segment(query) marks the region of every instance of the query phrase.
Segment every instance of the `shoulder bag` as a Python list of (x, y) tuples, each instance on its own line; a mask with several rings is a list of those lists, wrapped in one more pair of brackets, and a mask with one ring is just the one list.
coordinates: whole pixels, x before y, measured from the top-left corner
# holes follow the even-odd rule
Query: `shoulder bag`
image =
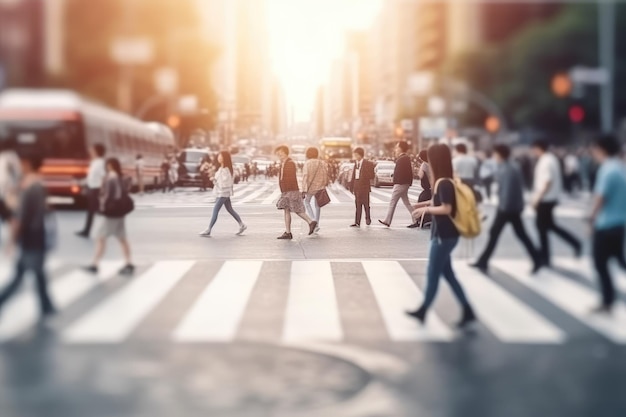
[[(330, 198), (325, 187), (315, 193), (314, 196), (319, 207), (323, 207), (330, 203)], [(317, 168), (314, 175), (313, 175), (308, 188), (310, 188), (319, 170), (319, 163), (317, 167)]]
[(120, 218), (124, 217), (130, 213), (134, 210), (134, 201), (130, 196), (123, 183), (122, 179), (120, 179), (121, 195), (120, 197), (115, 199), (111, 198), (106, 200), (103, 215), (109, 218)]

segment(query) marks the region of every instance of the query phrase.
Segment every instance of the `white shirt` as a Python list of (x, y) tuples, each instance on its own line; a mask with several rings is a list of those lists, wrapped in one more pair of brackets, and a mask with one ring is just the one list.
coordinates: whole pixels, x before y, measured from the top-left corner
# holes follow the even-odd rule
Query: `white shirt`
[(215, 179), (214, 183), (213, 193), (217, 198), (224, 197), (232, 197), (234, 193), (233, 188), (234, 184), (232, 176), (229, 169), (224, 167), (220, 167), (217, 171), (215, 175)]
[(459, 178), (472, 180), (475, 179), (477, 169), (478, 165), (476, 158), (468, 155), (459, 155), (454, 158), (452, 162), (455, 173)]
[(578, 173), (580, 169), (580, 166), (578, 158), (575, 155), (569, 154), (564, 158), (564, 166), (566, 174), (570, 175), (573, 174)]
[(557, 202), (560, 196), (563, 188), (559, 161), (557, 160), (556, 156), (546, 151), (539, 159), (536, 165), (534, 173), (534, 198), (537, 199), (540, 193), (550, 181), (550, 185), (540, 202)]
[(87, 177), (87, 184), (88, 188), (93, 189), (98, 189), (102, 186), (104, 179), (106, 176), (106, 171), (105, 162), (104, 158), (98, 158), (91, 161), (89, 167)]
[(17, 155), (14, 151), (4, 151), (0, 153), (0, 198), (4, 198), (10, 193), (15, 192), (18, 188), (21, 175), (21, 168), (19, 159)]
[(355, 173), (355, 180), (356, 180), (360, 179), (360, 175), (362, 167), (363, 161), (363, 160), (356, 162)]

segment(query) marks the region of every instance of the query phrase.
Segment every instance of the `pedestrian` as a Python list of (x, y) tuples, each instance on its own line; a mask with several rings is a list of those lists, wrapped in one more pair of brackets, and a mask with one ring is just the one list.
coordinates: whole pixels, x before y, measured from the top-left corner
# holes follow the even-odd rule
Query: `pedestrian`
[[(15, 139), (7, 136), (4, 140), (0, 139), (0, 226), (5, 222), (9, 221), (16, 206), (21, 175), (21, 167), (20, 160), (15, 150)], [(0, 237), (1, 235), (1, 227), (0, 229)]]
[(488, 151), (485, 155), (484, 159), (480, 165), (479, 170), (479, 176), (482, 186), (484, 187), (487, 200), (491, 200), (491, 189), (495, 178), (496, 172), (498, 169), (498, 164), (494, 158), (492, 151)]
[(396, 208), (400, 198), (411, 215), (413, 209), (408, 196), (408, 192), (413, 180), (413, 172), (411, 164), (411, 159), (407, 153), (409, 144), (405, 141), (401, 141), (396, 144), (395, 150), (396, 159), (393, 177), (393, 190), (387, 213), (385, 220), (379, 220), (380, 223), (387, 227), (391, 225)]
[(595, 268), (597, 272), (602, 293), (602, 303), (592, 311), (599, 313), (611, 313), (615, 298), (615, 291), (612, 278), (608, 266), (610, 260), (614, 258), (625, 271), (626, 269), (626, 261), (624, 247), (626, 220), (626, 168), (623, 162), (619, 159), (620, 149), (620, 142), (613, 136), (602, 136), (594, 141), (591, 150), (593, 157), (600, 166), (597, 176), (594, 192), (594, 199), (590, 222), (593, 228), (593, 256)]
[(580, 169), (580, 162), (579, 158), (575, 153), (570, 152), (565, 155), (563, 161), (564, 165), (565, 183), (565, 188), (569, 194), (574, 194), (578, 190), (582, 189)]
[(89, 238), (93, 222), (94, 216), (98, 211), (99, 203), (99, 198), (102, 184), (106, 175), (105, 162), (104, 157), (106, 153), (106, 149), (104, 145), (96, 143), (89, 150), (91, 161), (88, 169), (87, 178), (87, 215), (84, 227), (81, 231), (75, 232), (78, 237)]
[[(431, 170), (428, 161), (428, 151), (424, 149), (419, 152), (418, 158), (419, 168), (417, 174), (417, 176), (421, 183), (422, 191), (418, 197), (418, 203), (432, 200), (432, 185)], [(410, 228), (427, 228), (431, 226), (432, 220), (430, 214), (425, 214), (423, 218), (417, 219), (416, 218), (414, 224), (407, 226)]]
[(175, 154), (171, 158), (169, 165), (169, 171), (168, 171), (170, 191), (174, 191), (175, 188), (178, 182), (180, 165)]
[(162, 187), (162, 192), (165, 193), (170, 189), (170, 177), (169, 173), (170, 169), (170, 157), (166, 154), (163, 159), (163, 160), (161, 164), (161, 176), (162, 180), (161, 183)]
[(498, 184), (498, 202), (497, 213), (491, 227), (488, 244), (479, 258), (472, 266), (486, 272), (488, 268), (489, 261), (494, 251), (501, 233), (506, 224), (511, 224), (517, 237), (522, 243), (533, 262), (532, 274), (536, 273), (541, 268), (541, 261), (539, 253), (527, 234), (522, 221), (522, 213), (524, 209), (524, 181), (520, 168), (509, 160), (511, 151), (507, 145), (495, 145), (494, 150), (494, 157), (497, 167), (495, 178)]
[(309, 226), (309, 235), (313, 234), (317, 226), (317, 222), (311, 219), (306, 213), (302, 197), (299, 188), (296, 174), (297, 170), (295, 162), (289, 156), (289, 149), (286, 145), (282, 145), (276, 148), (275, 153), (280, 160), (279, 177), (279, 184), (281, 195), (277, 203), (277, 209), (284, 210), (285, 232), (277, 239), (289, 240), (294, 238), (291, 232), (291, 212), (293, 212), (306, 221)]
[(107, 208), (111, 206), (114, 201), (120, 201), (128, 196), (128, 191), (122, 174), (120, 161), (116, 158), (110, 158), (106, 160), (106, 175), (101, 192), (99, 202), (99, 211), (102, 215), (103, 219), (96, 234), (96, 245), (94, 257), (91, 265), (85, 268), (88, 272), (97, 273), (99, 263), (106, 249), (106, 242), (108, 238), (113, 237), (117, 239), (120, 243), (125, 261), (125, 266), (118, 272), (122, 275), (133, 275), (135, 268), (131, 260), (131, 250), (127, 235), (125, 223), (125, 215), (121, 216), (109, 214)]
[(212, 166), (211, 158), (208, 154), (202, 158), (202, 161), (199, 168), (202, 183), (201, 187), (201, 191), (205, 191), (209, 188), (213, 188), (211, 182), (212, 172), (211, 174)]
[(431, 230), (431, 237), (427, 270), (427, 283), (425, 296), (422, 304), (417, 310), (406, 313), (424, 324), (429, 309), (436, 296), (441, 275), (446, 279), (462, 308), (462, 316), (456, 327), (463, 328), (477, 319), (465, 294), (453, 271), (451, 255), (459, 240), (460, 235), (451, 218), (455, 216), (456, 206), (455, 187), (453, 181), (453, 172), (450, 148), (444, 144), (434, 144), (428, 150), (428, 158), (435, 183), (433, 199), (430, 201), (418, 203), (414, 212), (415, 218), (420, 218), (425, 212), (433, 215), (433, 226)]
[(15, 267), (15, 274), (12, 281), (0, 292), (0, 312), (5, 304), (20, 287), (26, 273), (30, 271), (35, 275), (41, 317), (45, 318), (54, 314), (55, 309), (47, 288), (47, 277), (45, 271), (46, 254), (48, 246), (46, 231), (47, 193), (39, 174), (39, 170), (42, 164), (42, 158), (37, 155), (20, 155), (22, 176), (21, 193), (18, 206), (12, 221), (13, 237), (14, 243), (18, 246), (19, 252)]
[(464, 183), (470, 187), (474, 192), (476, 200), (478, 203), (482, 202), (482, 196), (476, 189), (476, 178), (478, 171), (478, 161), (475, 157), (468, 154), (467, 144), (459, 143), (455, 147), (455, 152), (456, 154), (452, 161), (454, 174)]
[(216, 201), (214, 207), (211, 221), (209, 227), (199, 234), (202, 237), (211, 237), (211, 232), (217, 220), (220, 210), (225, 206), (227, 211), (239, 223), (239, 230), (237, 235), (241, 235), (247, 228), (236, 211), (232, 208), (231, 198), (233, 195), (234, 180), (233, 179), (233, 168), (231, 154), (227, 151), (222, 151), (217, 155), (217, 160), (220, 166), (215, 175), (213, 192), (216, 197)]
[(563, 190), (562, 177), (559, 162), (556, 156), (547, 150), (549, 146), (546, 140), (539, 139), (534, 142), (532, 146), (533, 152), (538, 159), (535, 169), (533, 185), (534, 184), (533, 206), (537, 211), (536, 224), (540, 238), (540, 253), (542, 263), (546, 266), (550, 266), (550, 252), (548, 232), (553, 231), (573, 248), (576, 257), (581, 256), (582, 245), (578, 239), (555, 223), (553, 212), (558, 203), (559, 198)]
[(371, 189), (371, 181), (375, 178), (374, 165), (371, 161), (364, 159), (364, 148), (356, 147), (353, 152), (353, 156), (355, 163), (350, 184), (350, 191), (354, 194), (356, 207), (355, 222), (350, 227), (360, 227), (362, 215), (362, 212), (365, 211), (366, 225), (370, 226), (371, 222), (370, 195)]
[(138, 190), (141, 196), (144, 194), (144, 177), (143, 179), (145, 165), (142, 154), (137, 154), (135, 162), (136, 180), (137, 180)]
[(317, 224), (315, 232), (319, 231), (321, 208), (315, 196), (317, 192), (324, 190), (329, 183), (329, 180), (327, 164), (323, 161), (319, 159), (319, 152), (317, 148), (313, 147), (309, 147), (306, 151), (306, 162), (303, 168), (303, 189), (304, 203), (307, 215), (314, 220)]

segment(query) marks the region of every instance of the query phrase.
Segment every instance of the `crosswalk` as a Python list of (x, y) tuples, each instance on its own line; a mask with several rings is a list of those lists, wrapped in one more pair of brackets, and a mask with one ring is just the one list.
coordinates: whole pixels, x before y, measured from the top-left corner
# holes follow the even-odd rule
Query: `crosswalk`
[[(288, 344), (312, 342), (355, 343), (365, 334), (365, 339), (393, 343), (453, 343), (463, 336), (454, 329), (452, 317), (458, 316), (458, 307), (444, 309), (445, 299), (451, 295), (445, 283), (440, 286), (440, 296), (423, 327), (403, 313), (418, 306), (423, 297), (425, 260), (318, 260), (272, 261), (255, 260), (209, 261), (165, 260), (142, 266), (136, 276), (130, 279), (118, 276), (119, 262), (107, 261), (102, 264), (98, 276), (91, 275), (62, 261), (53, 259), (49, 264), (51, 293), (61, 313), (51, 323), (60, 343), (68, 345), (116, 345), (141, 340), (146, 334), (176, 344), (203, 343), (229, 343), (254, 340)], [(543, 270), (535, 276), (530, 275), (530, 263), (519, 259), (499, 259), (492, 262), (493, 273), (489, 277), (471, 268), (464, 261), (454, 260), (454, 267), (480, 320), (477, 326), (478, 337), (493, 338), (504, 344), (539, 345), (562, 345), (580, 339), (602, 339), (618, 345), (626, 345), (626, 272), (616, 270), (620, 298), (612, 316), (593, 315), (588, 312), (599, 300), (589, 261), (556, 258), (555, 269)], [(28, 285), (4, 306), (0, 318), (0, 345), (27, 337), (37, 325), (39, 311), (31, 281)], [(10, 273), (7, 264), (0, 266), (0, 283), (6, 284)], [(163, 311), (178, 312), (162, 323)], [(145, 328), (159, 329), (156, 336)], [(194, 290), (178, 291), (186, 286)]]
[[(169, 193), (157, 192), (135, 197), (136, 206), (140, 208), (144, 207), (155, 208), (200, 207), (205, 207), (214, 202), (215, 198), (211, 191), (202, 192), (195, 188), (177, 188), (175, 192)], [(274, 205), (280, 196), (280, 191), (276, 180), (258, 180), (247, 183), (239, 183), (234, 186), (234, 194), (232, 201), (234, 206), (251, 205)], [(354, 196), (344, 187), (338, 184), (332, 184), (327, 189), (332, 205), (354, 204)], [(392, 187), (372, 188), (371, 199), (371, 204), (376, 205), (388, 204), (392, 191)], [(412, 186), (409, 192), (411, 199), (416, 201), (422, 190), (417, 184)]]

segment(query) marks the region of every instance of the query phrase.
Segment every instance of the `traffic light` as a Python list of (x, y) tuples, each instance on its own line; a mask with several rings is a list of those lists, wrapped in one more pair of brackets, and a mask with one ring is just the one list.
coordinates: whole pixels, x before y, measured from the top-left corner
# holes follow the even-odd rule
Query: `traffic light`
[(582, 123), (585, 117), (585, 111), (583, 107), (579, 105), (572, 105), (569, 109), (569, 117), (571, 122), (577, 124)]
[(489, 116), (485, 121), (485, 128), (488, 132), (492, 133), (496, 133), (500, 130), (501, 124), (499, 118), (494, 116)]
[(558, 97), (563, 98), (569, 96), (572, 90), (573, 86), (571, 79), (568, 74), (560, 73), (553, 77), (551, 85), (553, 93)]

